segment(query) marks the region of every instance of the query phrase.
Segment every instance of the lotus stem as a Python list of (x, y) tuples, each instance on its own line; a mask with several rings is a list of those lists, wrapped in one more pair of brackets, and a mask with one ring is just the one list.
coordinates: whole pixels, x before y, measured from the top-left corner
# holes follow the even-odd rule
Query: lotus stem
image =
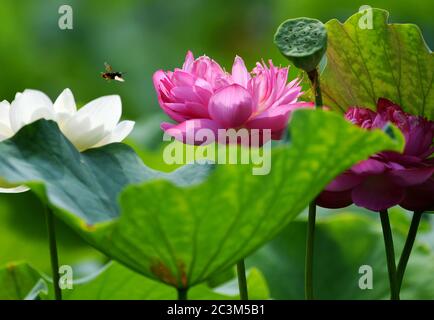
[(314, 70), (307, 72), (309, 79), (311, 83), (311, 86), (314, 92), (315, 98), (315, 107), (318, 108), (322, 108), (323, 104), (322, 95), (320, 85), (319, 73), (316, 67)]
[(423, 212), (424, 211), (415, 211), (413, 215), (411, 223), (405, 244), (398, 264), (397, 271), (397, 282), (398, 290), (400, 291), (403, 279), (405, 272), (409, 259), (415, 240)]
[(248, 300), (248, 292), (246, 276), (245, 265), (244, 258), (237, 263), (237, 272), (238, 282), (239, 288), (240, 300)]
[(48, 237), (49, 244), (50, 258), (52, 274), (54, 293), (55, 300), (62, 300), (62, 295), (61, 290), (59, 286), (59, 268), (57, 248), (56, 238), (55, 233), (54, 216), (52, 210), (47, 205), (45, 210), (46, 216), (46, 221)]
[(390, 286), (391, 300), (399, 300), (399, 291), (398, 286), (396, 266), (394, 248), (393, 239), (390, 224), (389, 218), (387, 209), (380, 212), (380, 216), (382, 227), (385, 246), (387, 262), (388, 271), (389, 279)]
[(314, 200), (309, 205), (308, 226), (306, 242), (305, 268), (305, 296), (306, 300), (314, 300), (313, 289), (313, 268), (314, 246), (315, 223), (316, 221), (316, 205)]
[(178, 300), (188, 300), (188, 288), (177, 288), (178, 298)]
[[(316, 217), (316, 203), (314, 199), (309, 205), (308, 226), (306, 244), (305, 267), (305, 296), (306, 300), (314, 300), (313, 289), (313, 269), (314, 247), (314, 240)], [(315, 96), (315, 107), (320, 109), (323, 106), (322, 95), (320, 87), (319, 75), (317, 69), (315, 69), (307, 73), (311, 83), (311, 86), (314, 92)]]

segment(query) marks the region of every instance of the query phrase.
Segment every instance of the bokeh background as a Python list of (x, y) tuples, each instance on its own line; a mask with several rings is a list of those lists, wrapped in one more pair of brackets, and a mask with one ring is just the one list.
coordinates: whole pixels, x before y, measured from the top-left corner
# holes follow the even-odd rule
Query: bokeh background
[[(229, 69), (236, 54), (243, 56), (249, 69), (259, 60), (272, 58), (275, 64), (288, 64), (273, 45), (273, 35), (278, 25), (285, 19), (302, 16), (317, 18), (325, 22), (335, 17), (343, 22), (365, 4), (389, 10), (391, 22), (419, 24), (428, 46), (434, 47), (434, 20), (432, 16), (433, 0), (328, 1), (320, 0), (134, 0), (111, 1), (104, 0), (0, 0), (0, 100), (12, 100), (16, 92), (29, 88), (43, 90), (54, 100), (64, 88), (72, 89), (79, 106), (102, 95), (119, 94), (123, 102), (123, 118), (138, 121), (129, 142), (144, 154), (161, 142), (160, 121), (164, 116), (158, 106), (152, 83), (152, 74), (159, 69), (171, 69), (182, 65), (186, 51), (190, 49), (196, 56), (207, 54)], [(34, 195), (28, 193), (17, 195), (0, 195), (0, 266), (11, 260), (25, 260), (45, 272), (49, 271), (45, 229), (42, 207)], [(343, 276), (342, 283), (358, 273), (350, 268), (365, 261), (350, 247), (341, 248), (342, 233), (336, 233), (336, 224), (329, 228), (326, 221), (323, 232), (322, 253), (324, 259), (319, 261), (316, 272), (327, 270), (329, 274), (319, 286), (324, 285), (322, 297), (335, 298), (343, 297), (367, 298), (341, 289), (340, 285), (335, 286), (336, 295), (328, 286), (337, 272)], [(280, 261), (291, 272), (294, 282), (287, 283), (276, 280), (277, 288), (272, 287), (275, 297), (302, 298), (304, 225), (302, 221), (289, 228), (297, 229), (279, 237), (275, 245), (252, 258), (250, 264), (260, 263), (273, 280), (273, 265), (268, 265), (263, 261), (276, 261), (270, 258), (278, 247), (291, 253), (291, 261)], [(74, 264), (77, 275), (85, 274), (96, 265), (105, 261), (104, 257), (86, 245), (59, 222), (60, 258), (62, 264)], [(58, 26), (59, 6), (67, 3), (73, 7), (73, 30), (60, 30)], [(126, 83), (107, 82), (100, 77), (106, 60), (118, 71), (126, 72)], [(359, 246), (360, 253), (376, 244), (376, 250), (368, 260), (383, 256), (381, 241), (374, 223), (375, 234), (364, 249)], [(424, 247), (434, 245), (434, 236), (427, 221)], [(408, 224), (408, 217), (405, 213), (397, 218), (397, 224), (404, 234)], [(387, 292), (387, 282), (382, 284), (381, 293), (370, 297), (383, 297)], [(357, 257), (357, 263), (350, 264), (351, 256)], [(366, 239), (362, 231), (357, 228), (361, 239)], [(363, 213), (372, 220), (377, 218), (371, 214)], [(296, 235), (284, 241), (291, 232)], [(339, 251), (350, 251), (349, 256)], [(428, 261), (434, 261), (430, 252)], [(416, 282), (426, 282), (417, 277)], [(337, 255), (327, 255), (333, 251)]]
[[(12, 100), (16, 92), (28, 88), (36, 88), (46, 92), (53, 100), (66, 87), (71, 88), (80, 104), (102, 95), (118, 93), (122, 97), (125, 117), (140, 121), (152, 114), (160, 113), (151, 81), (153, 72), (159, 69), (172, 69), (182, 64), (186, 52), (189, 48), (197, 56), (205, 54), (214, 58), (229, 70), (236, 53), (244, 58), (248, 67), (253, 67), (257, 60), (272, 58), (275, 63), (284, 65), (288, 63), (273, 45), (273, 35), (278, 25), (285, 19), (302, 16), (317, 18), (325, 22), (335, 17), (343, 22), (364, 4), (386, 9), (390, 12), (390, 22), (415, 23), (419, 25), (429, 46), (434, 47), (434, 21), (432, 17), (432, 0), (369, 1), (273, 0), (126, 0), (119, 1), (97, 0), (88, 1), (77, 0), (2, 0), (0, 4), (0, 60), (1, 66), (0, 99)], [(74, 30), (60, 30), (58, 26), (58, 9), (61, 4), (69, 4), (73, 7)], [(118, 70), (127, 72), (125, 83), (105, 82), (100, 77), (105, 60)]]

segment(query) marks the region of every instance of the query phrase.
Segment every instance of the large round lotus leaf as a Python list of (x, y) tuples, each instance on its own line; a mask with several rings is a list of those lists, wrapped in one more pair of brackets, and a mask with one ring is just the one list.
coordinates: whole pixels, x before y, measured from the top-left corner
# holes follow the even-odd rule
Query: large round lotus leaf
[[(407, 112), (434, 120), (434, 54), (427, 45), (418, 26), (413, 24), (388, 23), (388, 11), (373, 8), (372, 11), (356, 13), (343, 23), (335, 19), (330, 20), (325, 24), (328, 35), (327, 63), (321, 75), (321, 88), (325, 105), (337, 110), (344, 112), (351, 106), (364, 106), (375, 110), (378, 99), (384, 97), (398, 104)], [(372, 17), (372, 25), (361, 23), (369, 20)]]
[(402, 136), (398, 134), (399, 142), (380, 130), (367, 131), (350, 124), (340, 114), (319, 110), (299, 110), (294, 113), (290, 127), (291, 142), (271, 150), (271, 171), (266, 175), (251, 175), (255, 164), (235, 165), (218, 165), (214, 171), (207, 165), (186, 166), (167, 174), (152, 170), (145, 166), (131, 149), (121, 144), (114, 144), (80, 153), (63, 136), (54, 122), (42, 120), (25, 127), (14, 137), (0, 144), (0, 176), (9, 182), (26, 184), (53, 208), (54, 212), (97, 249), (139, 273), (177, 287), (191, 287), (232, 266), (271, 239), (301, 212), (334, 177), (355, 163), (383, 149), (398, 150), (402, 147)]

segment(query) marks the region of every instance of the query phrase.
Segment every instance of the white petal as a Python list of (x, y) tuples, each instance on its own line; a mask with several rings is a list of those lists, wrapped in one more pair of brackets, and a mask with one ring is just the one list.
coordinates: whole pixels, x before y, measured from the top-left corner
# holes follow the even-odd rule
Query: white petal
[(1, 102), (0, 103), (0, 123), (2, 123), (6, 125), (10, 125), (9, 113), (10, 111), (10, 104), (8, 101), (4, 100)]
[(82, 119), (84, 120), (79, 119), (78, 120), (76, 116), (73, 116), (66, 121), (64, 125), (60, 128), (63, 134), (71, 141), (75, 140), (77, 136), (81, 133), (88, 131), (91, 129), (91, 123), (90, 119)]
[(25, 192), (31, 189), (24, 185), (21, 185), (17, 187), (8, 188), (4, 188), (0, 187), (0, 193), (20, 193)]
[(78, 110), (78, 111), (74, 116), (78, 122), (84, 119), (90, 119), (91, 123), (91, 129), (98, 127), (103, 125), (106, 131), (112, 131), (115, 127), (119, 120), (121, 116), (122, 111), (121, 98), (117, 95), (111, 95), (109, 96), (104, 96), (96, 99), (90, 102)]
[(98, 143), (93, 147), (98, 147), (112, 143), (116, 142), (120, 142), (122, 141), (130, 134), (134, 127), (135, 122), (133, 121), (121, 121), (112, 132), (105, 137)]
[(10, 118), (11, 127), (14, 132), (16, 132), (24, 126), (42, 118), (47, 119), (54, 119), (54, 114), (52, 108), (52, 102), (47, 95), (40, 91), (27, 89), (21, 94), (17, 94), (15, 100), (11, 103)]
[(8, 139), (15, 135), (14, 134), (10, 128), (5, 126), (4, 125), (0, 123), (0, 142)]
[(73, 116), (76, 111), (77, 111), (74, 97), (70, 89), (68, 88), (67, 88), (60, 94), (54, 103), (53, 107), (55, 114), (59, 116), (61, 120), (67, 119), (67, 115), (72, 116)]
[(76, 117), (72, 117), (66, 122), (64, 126), (60, 128), (62, 132), (75, 147), (80, 151), (84, 150), (92, 146), (102, 139), (107, 133), (102, 125), (95, 128), (91, 128), (91, 121), (89, 118), (83, 119), (79, 119)]
[(68, 138), (80, 152), (93, 147), (107, 135), (107, 131), (105, 131), (103, 126), (101, 126), (82, 132), (80, 132), (72, 137), (73, 138)]
[(14, 134), (11, 128), (10, 119), (10, 105), (8, 101), (4, 100), (5, 101), (0, 102), (0, 141), (4, 140), (10, 137)]
[(91, 128), (91, 122), (89, 118), (81, 120), (75, 117), (71, 117), (66, 123), (64, 127), (60, 127), (62, 132), (67, 138), (79, 151), (83, 151), (93, 146), (104, 138), (108, 133), (105, 129), (103, 125), (95, 128)]

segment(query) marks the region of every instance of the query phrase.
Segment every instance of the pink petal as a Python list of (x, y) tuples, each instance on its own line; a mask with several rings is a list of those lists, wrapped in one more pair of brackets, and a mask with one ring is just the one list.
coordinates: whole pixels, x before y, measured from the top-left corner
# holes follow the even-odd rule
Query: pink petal
[(397, 152), (387, 151), (383, 152), (381, 152), (381, 157), (385, 159), (388, 163), (398, 163), (401, 165), (410, 167), (411, 166), (416, 166), (420, 164), (421, 159), (418, 157), (407, 155), (402, 154)]
[(189, 73), (186, 72), (178, 69), (179, 70), (174, 71), (172, 78), (173, 81), (176, 86), (181, 86), (179, 87), (186, 86), (191, 86), (194, 84), (195, 80), (194, 76)]
[(293, 110), (304, 108), (311, 109), (315, 108), (315, 104), (312, 102), (307, 102), (302, 101), (298, 102), (292, 103), (288, 105), (287, 106), (288, 110), (291, 111), (295, 111)]
[(318, 196), (316, 200), (316, 204), (322, 207), (332, 209), (342, 208), (348, 206), (352, 204), (351, 191), (349, 190), (347, 191), (336, 192), (328, 191), (324, 191)]
[(352, 167), (351, 170), (352, 171), (357, 174), (366, 175), (378, 174), (384, 172), (386, 168), (385, 164), (383, 162), (373, 159), (369, 159), (360, 162)]
[(206, 56), (203, 56), (194, 61), (192, 69), (192, 73), (198, 77), (202, 78), (208, 81), (212, 79), (213, 75), (214, 72), (218, 72), (219, 66), (213, 62), (210, 58)]
[(387, 112), (389, 108), (393, 107), (393, 108), (402, 112), (403, 111), (399, 106), (395, 104), (391, 101), (385, 98), (379, 98), (377, 102), (377, 112), (381, 113), (385, 113)]
[(211, 84), (207, 81), (201, 78), (197, 78), (194, 84), (195, 87), (198, 87), (211, 93), (213, 92), (213, 88)]
[(289, 110), (286, 108), (275, 108), (272, 110), (267, 110), (261, 113), (250, 120), (245, 124), (246, 127), (252, 129), (262, 129), (281, 130), (285, 128), (288, 123), (289, 114)]
[(434, 136), (434, 122), (430, 122), (422, 118), (410, 117), (409, 121), (410, 123), (409, 129), (406, 135), (406, 143), (405, 147), (404, 154), (409, 155), (418, 156), (422, 158), (430, 156), (434, 151), (434, 147), (431, 147)]
[(188, 111), (185, 103), (166, 103), (163, 105), (169, 109), (175, 112), (183, 114), (181, 113), (185, 113), (184, 114)]
[(366, 108), (354, 107), (349, 107), (345, 114), (345, 118), (352, 123), (359, 126), (359, 127), (367, 129), (371, 129), (373, 125), (373, 123), (377, 115), (374, 111), (371, 110)]
[(405, 195), (405, 191), (403, 187), (398, 186), (388, 179), (383, 175), (379, 175), (377, 176), (370, 176), (352, 190), (352, 199), (355, 204), (373, 211), (379, 211), (389, 209), (389, 208), (399, 204), (403, 199)]
[(165, 131), (177, 125), (175, 124), (174, 124), (166, 122), (162, 122), (160, 125), (160, 128), (164, 131)]
[[(203, 86), (197, 84), (193, 86), (193, 89), (196, 94), (204, 105), (208, 105), (210, 99), (212, 95), (212, 88), (209, 89)], [(198, 83), (198, 81), (195, 82)], [(202, 85), (204, 85), (203, 83)]]
[(189, 50), (186, 55), (185, 60), (185, 61), (182, 68), (184, 71), (191, 72), (194, 61), (194, 57), (191, 51)]
[(247, 88), (248, 81), (249, 81), (251, 77), (246, 67), (242, 58), (236, 55), (235, 60), (232, 69), (232, 76), (234, 83), (236, 83), (244, 87), (245, 88)]
[(194, 102), (186, 102), (184, 103), (166, 103), (165, 106), (172, 111), (175, 112), (181, 116), (183, 116), (185, 119), (180, 122), (182, 122), (186, 119), (187, 119), (194, 118), (209, 118), (209, 116), (208, 111), (206, 106), (202, 104)]
[(281, 130), (285, 128), (288, 123), (288, 120), (290, 112), (296, 109), (303, 108), (312, 107), (315, 105), (312, 103), (300, 102), (298, 103), (290, 104), (283, 106), (279, 106), (270, 108), (249, 120), (246, 124), (246, 128), (257, 129), (262, 129)]
[(171, 108), (171, 107), (176, 109), (177, 108), (182, 108), (181, 104), (170, 104), (166, 103), (165, 105), (164, 102), (161, 106), (164, 112), (171, 118), (175, 121), (178, 122), (182, 122), (186, 120), (187, 120), (186, 115), (177, 112), (172, 109)]
[(163, 70), (157, 70), (153, 75), (153, 83), (156, 91), (158, 91), (159, 87), (159, 84), (162, 78), (165, 78), (166, 76)]
[(183, 86), (181, 87), (176, 87), (172, 88), (171, 93), (177, 101), (182, 102), (188, 101), (195, 102), (200, 102), (200, 98), (199, 97), (193, 89), (193, 87)]
[(155, 90), (156, 90), (159, 102), (161, 101), (160, 86), (161, 80), (165, 78), (166, 77), (165, 73), (161, 70), (157, 70), (153, 75), (153, 82)]
[[(413, 168), (398, 170), (391, 170), (388, 174), (393, 182), (401, 186), (412, 186), (424, 183), (434, 174), (434, 167), (424, 167), (422, 168)], [(433, 196), (434, 198), (434, 193)]]
[(226, 74), (225, 72), (217, 62), (211, 59), (210, 60), (210, 69), (209, 67), (210, 75), (210, 80), (214, 81), (216, 77), (226, 76), (224, 75)]
[(241, 126), (250, 116), (252, 112), (252, 98), (249, 92), (241, 86), (237, 84), (233, 84), (217, 91), (210, 99), (208, 109), (211, 118), (219, 123), (226, 128), (235, 128)]
[[(285, 129), (280, 129), (282, 130), (273, 130), (271, 134), (271, 139), (274, 140), (281, 140), (285, 131)], [(264, 143), (266, 142), (268, 141), (264, 141)]]
[(402, 164), (394, 162), (388, 162), (386, 163), (385, 164), (385, 165), (387, 169), (396, 170), (404, 170), (405, 168)]
[(186, 109), (187, 109), (186, 113), (193, 118), (209, 118), (209, 114), (206, 105), (200, 103), (192, 102), (186, 102)]
[[(288, 68), (277, 68), (276, 77), (276, 89), (275, 87), (277, 97), (281, 97), (285, 90), (287, 82), (288, 74)], [(270, 62), (271, 64), (271, 59)]]
[[(197, 145), (208, 144), (216, 140), (217, 134), (219, 127), (217, 123), (209, 119), (191, 119), (176, 125), (164, 122), (160, 126), (165, 132), (167, 134), (173, 137), (177, 140), (187, 144), (192, 144)], [(202, 133), (205, 134), (206, 138), (197, 136)]]
[(352, 173), (351, 171), (348, 171), (343, 173), (333, 180), (325, 189), (327, 191), (339, 192), (349, 190), (351, 189), (362, 182), (363, 178), (363, 177), (357, 175)]
[(406, 195), (404, 199), (399, 205), (408, 210), (415, 211), (423, 211), (434, 210), (434, 177), (422, 184), (412, 187), (406, 188)]
[(279, 105), (284, 105), (296, 102), (297, 98), (302, 94), (301, 91), (301, 87), (295, 87), (297, 88), (292, 88), (286, 92), (277, 100), (272, 104), (272, 106)]

